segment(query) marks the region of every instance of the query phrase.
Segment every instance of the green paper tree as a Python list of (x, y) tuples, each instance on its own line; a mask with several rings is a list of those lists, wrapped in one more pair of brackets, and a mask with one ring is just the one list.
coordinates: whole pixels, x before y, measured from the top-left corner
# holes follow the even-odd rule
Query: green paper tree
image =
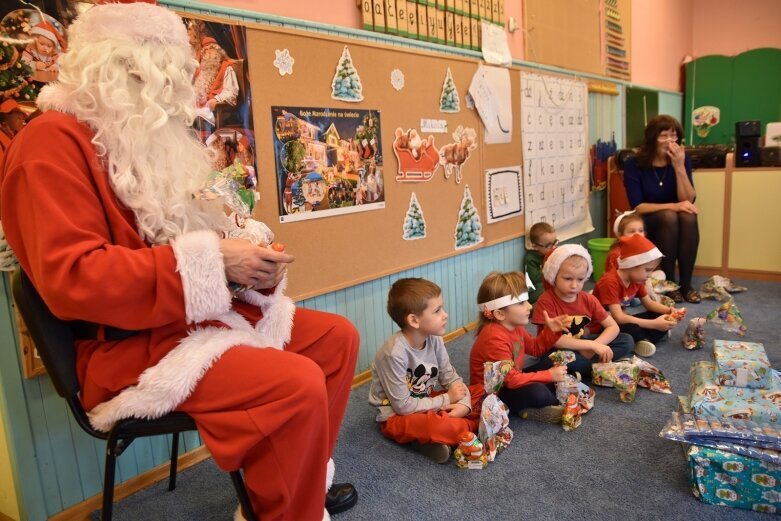
[(345, 46), (337, 67), (336, 73), (332, 81), (332, 98), (345, 101), (354, 102), (358, 102), (363, 100), (361, 81), (356, 68), (353, 64), (348, 48)]
[(414, 192), (411, 195), (409, 207), (406, 215), (403, 230), (403, 239), (408, 240), (414, 240), (421, 239), (426, 237), (426, 225), (421, 208)]
[(15, 46), (4, 41), (0, 41), (0, 101), (11, 98), (20, 101), (34, 101), (37, 96), (37, 90), (32, 81), (32, 70), (30, 66), (21, 59), (21, 54)]
[(460, 102), (459, 95), (454, 82), (450, 68), (448, 68), (440, 99), (440, 111), (442, 112), (455, 113), (460, 112)]
[(455, 233), (455, 246), (457, 250), (478, 244), (483, 241), (480, 219), (473, 201), (472, 195), (468, 185), (465, 184), (464, 193), (459, 212)]

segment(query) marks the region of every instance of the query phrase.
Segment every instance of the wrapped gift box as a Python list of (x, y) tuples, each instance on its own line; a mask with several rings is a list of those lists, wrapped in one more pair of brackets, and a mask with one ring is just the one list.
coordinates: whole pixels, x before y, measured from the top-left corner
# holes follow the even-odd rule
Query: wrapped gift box
[(691, 445), (687, 452), (689, 471), (689, 479), (693, 494), (704, 503), (728, 506), (769, 513), (781, 513), (781, 466), (767, 462), (711, 448)]
[(772, 370), (764, 348), (763, 344), (751, 342), (722, 340), (716, 339), (714, 343), (714, 358), (718, 367), (717, 374), (717, 379), (720, 385), (739, 387), (746, 387), (767, 389), (772, 384)]
[(717, 367), (714, 362), (702, 361), (693, 363), (690, 373), (689, 399), (691, 412), (697, 415), (704, 415), (751, 420), (760, 423), (778, 423), (781, 419), (781, 382), (777, 372), (773, 371), (768, 389), (761, 389), (723, 386), (719, 385), (716, 377)]

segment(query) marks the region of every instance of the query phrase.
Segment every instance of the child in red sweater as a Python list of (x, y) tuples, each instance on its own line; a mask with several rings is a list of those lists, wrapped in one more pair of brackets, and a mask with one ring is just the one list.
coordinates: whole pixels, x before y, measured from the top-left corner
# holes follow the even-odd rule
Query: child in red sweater
[(529, 321), (531, 309), (525, 275), (519, 272), (502, 273), (493, 272), (484, 279), (478, 292), (478, 303), (480, 310), (477, 338), (470, 353), (470, 384), (479, 386), (484, 380), (484, 363), (488, 361), (512, 360), (516, 366), (507, 374), (498, 396), (508, 407), (512, 413), (520, 412), (525, 418), (554, 423), (560, 422), (563, 410), (556, 397), (553, 382), (563, 381), (567, 367), (557, 367), (535, 372), (523, 372), (524, 353), (539, 357), (545, 356), (561, 335), (569, 326), (570, 318), (564, 315), (553, 318), (544, 313), (546, 327), (536, 339), (523, 328)]
[[(652, 356), (656, 350), (655, 344), (666, 337), (668, 331), (679, 323), (670, 316), (674, 309), (654, 301), (647, 293), (645, 285), (650, 273), (654, 271), (663, 255), (649, 240), (639, 234), (618, 239), (620, 256), (617, 269), (604, 274), (595, 285), (593, 294), (608, 311), (619, 325), (621, 332), (631, 334), (635, 343), (634, 352), (640, 356)], [(633, 315), (628, 314), (623, 310), (635, 298), (639, 298), (646, 311)]]

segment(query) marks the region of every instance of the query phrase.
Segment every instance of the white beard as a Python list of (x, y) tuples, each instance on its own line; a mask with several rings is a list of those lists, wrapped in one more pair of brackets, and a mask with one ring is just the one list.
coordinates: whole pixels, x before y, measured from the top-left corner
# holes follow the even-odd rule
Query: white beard
[[(119, 200), (134, 212), (139, 233), (149, 244), (166, 244), (172, 239), (186, 232), (206, 229), (223, 230), (225, 219), (221, 205), (192, 200), (192, 193), (202, 187), (212, 169), (207, 148), (197, 141), (190, 127), (195, 113), (194, 92), (190, 81), (193, 62), (188, 48), (131, 49), (135, 68), (124, 62), (113, 63), (102, 54), (115, 50), (95, 45), (62, 55), (60, 82), (43, 88), (38, 99), (41, 110), (54, 109), (73, 115), (96, 131), (92, 141), (107, 170), (111, 184)], [(89, 77), (82, 64), (106, 61), (98, 77)], [(103, 81), (101, 92), (96, 85)]]

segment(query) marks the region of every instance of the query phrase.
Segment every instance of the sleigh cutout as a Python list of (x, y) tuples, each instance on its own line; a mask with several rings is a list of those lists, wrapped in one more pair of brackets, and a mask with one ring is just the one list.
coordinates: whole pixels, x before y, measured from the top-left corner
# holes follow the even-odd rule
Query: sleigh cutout
[(439, 167), (440, 161), (440, 154), (434, 143), (434, 137), (430, 136), (425, 140), (421, 139), (413, 128), (404, 133), (399, 127), (395, 133), (395, 138), (393, 144), (393, 150), (398, 162), (398, 170), (396, 178), (397, 182), (425, 182), (431, 179)]

